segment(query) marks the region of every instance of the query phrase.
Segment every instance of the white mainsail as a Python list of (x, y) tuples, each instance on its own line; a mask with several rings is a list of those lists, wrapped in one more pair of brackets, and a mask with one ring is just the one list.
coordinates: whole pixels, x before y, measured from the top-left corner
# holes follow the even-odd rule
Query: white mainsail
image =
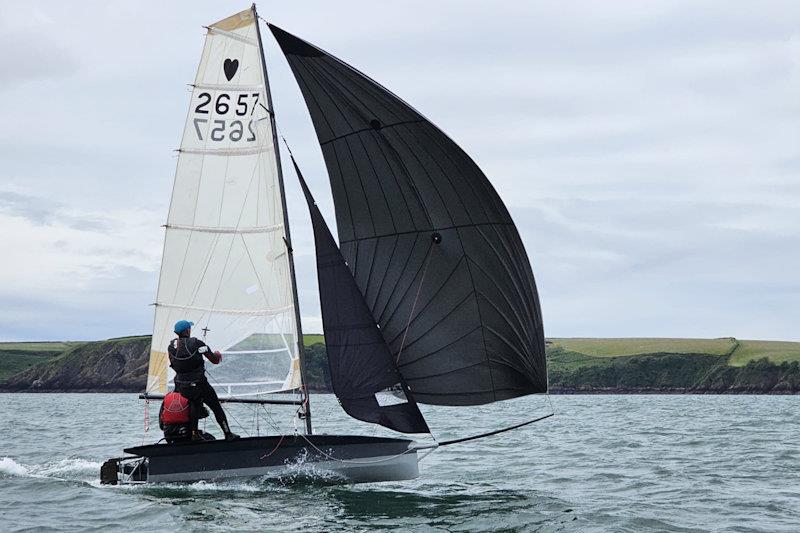
[(203, 339), (213, 350), (221, 350), (224, 356), (221, 365), (206, 364), (209, 381), (222, 396), (247, 396), (298, 388), (301, 384), (293, 280), (291, 276), (275, 142), (254, 12), (249, 9), (210, 25), (192, 93), (190, 107), (181, 143), (168, 219), (158, 288), (147, 384), (147, 393), (166, 393), (173, 377), (166, 352), (176, 321), (183, 319), (194, 322), (193, 335)]

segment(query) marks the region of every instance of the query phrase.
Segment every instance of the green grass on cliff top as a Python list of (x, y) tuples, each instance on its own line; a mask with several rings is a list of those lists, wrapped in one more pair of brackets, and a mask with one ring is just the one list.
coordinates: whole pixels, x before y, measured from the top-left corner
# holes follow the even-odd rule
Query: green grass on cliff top
[(730, 338), (708, 339), (654, 338), (558, 338), (560, 339), (550, 339), (552, 346), (594, 357), (612, 357), (645, 354), (662, 353), (697, 353), (715, 355), (726, 355), (735, 347), (735, 340)]
[(77, 342), (0, 342), (0, 382), (5, 380), (38, 364), (51, 360), (72, 347), (83, 343)]
[(733, 366), (744, 366), (749, 361), (766, 357), (774, 363), (800, 361), (800, 342), (745, 340), (739, 340), (732, 338), (703, 339), (655, 338), (563, 338), (561, 339), (549, 339), (551, 347), (558, 348), (582, 356), (572, 363), (589, 362), (589, 358), (600, 358), (652, 354), (679, 353), (703, 354), (723, 356), (730, 355), (729, 364)]
[(775, 363), (800, 361), (800, 342), (772, 341), (750, 340), (739, 340), (740, 346), (732, 353), (729, 363), (732, 366), (745, 366), (748, 361), (766, 357), (771, 361)]

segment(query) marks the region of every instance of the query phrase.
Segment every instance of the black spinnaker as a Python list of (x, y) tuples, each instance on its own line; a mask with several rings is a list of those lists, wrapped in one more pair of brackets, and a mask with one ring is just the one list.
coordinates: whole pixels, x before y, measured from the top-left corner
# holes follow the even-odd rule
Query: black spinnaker
[(270, 26), (301, 88), (321, 145), (332, 187), (341, 252), (416, 402), (443, 405), (474, 405), (548, 391), (541, 311), (532, 271), (522, 242), (509, 213), (489, 181), (471, 158), (436, 126), (381, 85), (335, 57), (271, 24)]
[[(343, 408), (351, 416), (360, 420), (379, 424), (394, 430), (406, 433), (429, 433), (428, 427), (397, 369), (391, 353), (382, 336), (322, 215), (317, 206), (296, 162), (292, 156), (292, 161), (309, 207), (315, 239), (316, 257), (324, 335), (333, 389)], [(382, 397), (391, 400), (397, 395), (403, 395), (405, 401), (391, 401), (382, 406), (375, 395), (386, 390)]]

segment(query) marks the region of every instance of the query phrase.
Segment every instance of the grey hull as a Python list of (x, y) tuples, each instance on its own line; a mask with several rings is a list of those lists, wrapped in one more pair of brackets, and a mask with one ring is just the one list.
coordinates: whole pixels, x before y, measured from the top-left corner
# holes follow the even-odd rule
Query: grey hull
[(218, 441), (141, 446), (126, 449), (127, 457), (109, 460), (101, 471), (101, 482), (106, 483), (141, 483), (209, 481), (238, 478), (267, 477), (311, 478), (328, 482), (353, 483), (406, 480), (418, 477), (418, 456), (411, 440), (373, 437), (330, 435), (287, 435), (279, 436), (245, 438), (230, 442)]

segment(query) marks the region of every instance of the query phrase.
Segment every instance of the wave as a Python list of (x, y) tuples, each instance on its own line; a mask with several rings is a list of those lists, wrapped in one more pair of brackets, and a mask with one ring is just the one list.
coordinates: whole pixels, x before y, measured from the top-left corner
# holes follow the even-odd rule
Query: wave
[(0, 460), (0, 476), (5, 477), (24, 477), (29, 475), (28, 469), (24, 466), (9, 457), (2, 457)]
[(92, 477), (98, 477), (99, 470), (101, 466), (100, 462), (92, 461), (80, 458), (66, 458), (41, 464), (26, 465), (18, 462), (12, 458), (3, 456), (0, 460), (0, 476), (7, 477), (36, 477), (43, 478), (64, 479), (64, 476), (71, 479), (85, 479), (79, 474), (87, 474), (91, 473)]

